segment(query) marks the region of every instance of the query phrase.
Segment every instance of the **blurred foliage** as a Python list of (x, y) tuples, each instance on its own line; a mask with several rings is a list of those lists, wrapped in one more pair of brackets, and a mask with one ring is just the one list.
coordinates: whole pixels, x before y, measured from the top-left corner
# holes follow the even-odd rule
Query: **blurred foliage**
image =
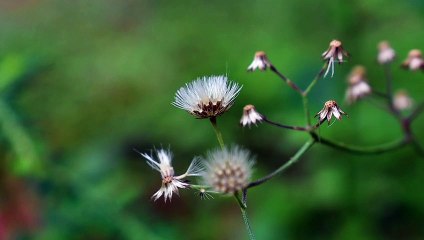
[[(257, 157), (255, 177), (260, 177), (287, 160), (307, 138), (306, 134), (275, 129), (264, 125), (243, 130), (238, 125), (242, 107), (250, 102), (271, 119), (293, 125), (305, 123), (300, 98), (270, 72), (247, 74), (246, 70), (256, 50), (264, 50), (279, 69), (302, 87), (306, 86), (321, 67), (320, 56), (333, 38), (341, 39), (352, 56), (348, 63), (337, 67), (335, 76), (318, 82), (310, 97), (310, 110), (317, 113), (328, 98), (343, 102), (346, 75), (355, 64), (367, 66), (370, 83), (377, 89), (384, 90), (384, 73), (376, 63), (376, 45), (381, 40), (388, 40), (398, 53), (397, 66), (412, 48), (424, 49), (424, 2), (416, 0), (400, 1), (363, 0), (355, 1), (183, 1), (89, 0), (17, 0), (0, 2), (0, 239), (245, 239), (246, 234), (236, 202), (228, 197), (201, 202), (191, 191), (184, 191), (170, 203), (152, 202), (150, 197), (160, 185), (159, 173), (151, 170), (133, 150), (148, 151), (154, 147), (170, 145), (174, 153), (176, 170), (181, 171), (196, 156), (218, 146), (209, 122), (198, 120), (171, 105), (176, 90), (187, 82), (204, 75), (225, 74), (245, 86), (231, 111), (218, 119), (226, 142), (241, 144), (251, 149)], [(424, 239), (424, 195), (421, 190), (424, 179), (424, 162), (409, 148), (378, 156), (354, 156), (322, 146), (315, 146), (301, 161), (280, 176), (259, 188), (249, 191), (249, 209), (252, 225), (258, 239)], [(379, 108), (374, 98), (353, 106), (340, 105), (351, 116), (329, 128), (323, 127), (320, 133), (329, 138), (359, 145), (373, 145), (397, 138), (401, 132), (394, 118)], [(404, 71), (395, 67), (395, 88), (405, 88), (417, 102), (422, 100), (423, 74)], [(424, 132), (421, 115), (413, 126), (416, 133)], [(424, 134), (417, 134), (423, 144)]]

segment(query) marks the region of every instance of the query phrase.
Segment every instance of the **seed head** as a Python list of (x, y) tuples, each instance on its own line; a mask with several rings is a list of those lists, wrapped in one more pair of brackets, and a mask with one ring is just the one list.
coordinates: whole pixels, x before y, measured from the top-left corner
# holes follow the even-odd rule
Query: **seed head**
[(216, 150), (208, 153), (208, 158), (206, 164), (206, 170), (203, 176), (206, 185), (211, 186), (214, 191), (226, 194), (234, 193), (241, 190), (248, 185), (251, 176), (253, 161), (248, 150), (240, 149), (242, 148), (236, 146), (229, 149), (227, 148)]
[(226, 76), (211, 76), (207, 77), (205, 76), (185, 85), (185, 87), (181, 87), (176, 93), (175, 100), (172, 104), (177, 107), (187, 111), (197, 118), (207, 118), (219, 116), (228, 110), (234, 102), (242, 87), (236, 83), (228, 80)]

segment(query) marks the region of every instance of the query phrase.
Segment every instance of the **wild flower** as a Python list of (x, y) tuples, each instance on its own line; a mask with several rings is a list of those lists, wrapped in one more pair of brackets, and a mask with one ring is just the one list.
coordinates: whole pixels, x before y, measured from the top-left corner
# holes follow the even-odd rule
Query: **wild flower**
[(400, 90), (396, 92), (393, 99), (393, 105), (396, 110), (400, 111), (410, 109), (413, 105), (413, 101), (412, 99), (405, 90)]
[(173, 193), (178, 194), (178, 189), (188, 188), (191, 185), (183, 180), (183, 179), (190, 176), (200, 176), (204, 168), (201, 163), (199, 158), (195, 157), (190, 164), (187, 170), (183, 175), (175, 176), (174, 170), (171, 163), (172, 161), (172, 153), (168, 150), (160, 149), (156, 150), (156, 154), (157, 160), (153, 157), (153, 154), (149, 155), (145, 153), (139, 153), (147, 160), (147, 164), (153, 168), (161, 173), (162, 181), (161, 187), (152, 197), (155, 201), (163, 195), (166, 203), (168, 197), (171, 201)]
[(344, 62), (344, 58), (349, 56), (348, 52), (343, 49), (341, 41), (337, 40), (332, 40), (329, 45), (329, 47), (322, 55), (323, 59), (328, 62), (326, 63), (328, 64), (327, 69), (324, 75), (324, 77), (327, 75), (331, 67), (332, 74), (331, 75), (333, 78), (334, 72), (334, 63), (336, 62), (340, 63)]
[(262, 71), (266, 70), (267, 68), (271, 67), (272, 64), (271, 63), (267, 57), (266, 53), (262, 51), (257, 51), (259, 52), (256, 52), (252, 63), (251, 63), (247, 69), (247, 71), (256, 71), (254, 70), (259, 69)]
[(421, 51), (417, 49), (413, 49), (409, 52), (408, 56), (402, 64), (402, 67), (413, 71), (420, 70), (424, 70), (424, 59), (423, 59)]
[(366, 77), (366, 71), (364, 67), (362, 66), (355, 66), (351, 72), (348, 77), (348, 88), (346, 92), (346, 99), (349, 104), (351, 104), (355, 102), (359, 99), (371, 94), (372, 91), (371, 88), (367, 82)]
[(229, 194), (235, 193), (241, 190), (248, 185), (252, 172), (252, 167), (254, 163), (249, 151), (236, 146), (230, 148), (218, 149), (208, 153), (206, 164), (206, 170), (203, 175), (204, 183), (209, 186), (215, 191), (220, 193)]
[(175, 96), (175, 100), (172, 104), (177, 107), (187, 111), (197, 118), (209, 118), (218, 116), (229, 110), (229, 109), (233, 104), (242, 87), (236, 83), (228, 80), (226, 76), (205, 76), (195, 80), (195, 81), (188, 83), (185, 87), (181, 87), (177, 92)]
[(330, 101), (325, 102), (323, 109), (316, 114), (315, 117), (319, 116), (319, 120), (322, 121), (326, 119), (328, 122), (329, 124), (330, 122), (333, 115), (336, 119), (341, 120), (342, 116), (343, 115), (347, 115), (344, 111), (343, 112), (339, 106), (338, 106), (337, 102), (333, 100), (328, 100)]
[(244, 127), (247, 126), (249, 126), (249, 128), (251, 124), (254, 124), (262, 122), (264, 118), (260, 113), (256, 111), (255, 106), (248, 104), (250, 105), (246, 105), (243, 109), (243, 113), (242, 117), (240, 121), (240, 125)]
[(378, 50), (379, 50), (378, 54), (377, 59), (380, 64), (385, 64), (389, 63), (393, 61), (396, 55), (394, 49), (393, 50), (387, 41), (381, 41), (378, 45)]

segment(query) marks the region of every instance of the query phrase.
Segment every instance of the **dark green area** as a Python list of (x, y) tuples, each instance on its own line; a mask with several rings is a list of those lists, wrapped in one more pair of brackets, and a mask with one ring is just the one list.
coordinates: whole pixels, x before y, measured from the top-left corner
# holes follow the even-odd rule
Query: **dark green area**
[[(320, 133), (330, 139), (367, 147), (400, 138), (401, 131), (395, 119), (378, 106), (383, 102), (374, 97), (349, 107), (343, 103), (346, 85), (346, 76), (353, 66), (360, 64), (367, 68), (369, 82), (376, 89), (384, 91), (384, 71), (376, 62), (377, 42), (388, 39), (398, 54), (394, 66), (394, 88), (407, 90), (417, 103), (423, 101), (424, 73), (401, 70), (399, 66), (411, 48), (424, 49), (424, 3), (420, 1), (369, 0), (351, 1), (207, 1), (20, 0), (0, 2), (0, 238), (21, 239), (246, 239), (247, 235), (235, 199), (216, 197), (212, 200), (202, 201), (188, 189), (168, 203), (150, 201), (150, 197), (161, 186), (160, 178), (132, 148), (147, 152), (154, 147), (172, 147), (176, 172), (184, 172), (192, 158), (218, 146), (212, 127), (207, 120), (198, 120), (171, 105), (177, 88), (200, 76), (225, 74), (244, 86), (232, 109), (218, 119), (226, 143), (243, 145), (258, 157), (254, 177), (259, 178), (288, 160), (309, 137), (304, 133), (278, 129), (264, 124), (248, 129), (239, 128), (238, 122), (244, 105), (253, 103), (259, 111), (273, 120), (292, 125), (304, 125), (304, 119), (301, 98), (270, 71), (247, 73), (246, 68), (251, 63), (255, 51), (264, 50), (277, 68), (304, 89), (322, 66), (321, 56), (332, 39), (340, 39), (352, 56), (347, 63), (336, 67), (335, 77), (320, 80), (309, 96), (310, 108), (313, 114), (319, 111), (326, 100), (335, 99), (350, 116), (328, 127), (323, 125)], [(253, 229), (258, 239), (424, 239), (424, 210), (424, 160), (418, 157), (411, 147), (380, 155), (364, 156), (353, 155), (316, 144), (298, 163), (268, 183), (249, 192), (249, 212)], [(412, 126), (423, 146), (424, 119), (421, 115)]]

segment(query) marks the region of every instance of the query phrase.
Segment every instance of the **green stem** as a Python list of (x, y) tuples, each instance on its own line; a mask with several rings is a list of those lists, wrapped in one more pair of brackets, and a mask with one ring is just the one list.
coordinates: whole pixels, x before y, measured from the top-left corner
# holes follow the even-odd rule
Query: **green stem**
[(223, 148), (224, 150), (225, 146), (221, 132), (218, 127), (217, 124), (217, 122), (216, 117), (211, 117), (210, 119), (210, 123), (211, 122), (216, 135), (218, 141), (222, 150)]
[(411, 142), (404, 139), (397, 140), (392, 142), (371, 147), (367, 147), (353, 146), (348, 144), (336, 142), (326, 139), (321, 136), (319, 136), (315, 133), (311, 133), (311, 136), (318, 142), (325, 145), (341, 150), (353, 153), (360, 154), (378, 154), (391, 151), (400, 148)]
[(311, 82), (307, 88), (303, 91), (303, 96), (307, 96), (312, 89), (320, 78), (324, 75), (325, 71), (326, 70), (328, 66), (328, 62), (325, 62), (323, 66), (319, 72)]
[(16, 155), (16, 160), (12, 163), (15, 171), (20, 174), (26, 174), (31, 171), (38, 170), (40, 169), (33, 169), (38, 162), (38, 157), (35, 145), (30, 136), (26, 130), (19, 122), (19, 120), (15, 113), (4, 101), (0, 99), (0, 116), (1, 134), (3, 134), (9, 142), (13, 150)]
[(301, 156), (307, 152), (313, 145), (316, 141), (314, 139), (310, 139), (296, 152), (294, 156), (290, 158), (290, 160), (285, 163), (277, 169), (271, 173), (266, 176), (259, 179), (253, 182), (249, 183), (246, 189), (260, 185), (264, 183), (273, 177), (286, 169), (299, 160)]
[(303, 95), (302, 98), (303, 102), (303, 106), (305, 115), (306, 121), (308, 127), (311, 126), (311, 119), (309, 110), (308, 99), (307, 95)]
[(243, 221), (245, 225), (248, 232), (249, 239), (251, 240), (255, 240), (255, 237), (253, 233), (252, 229), (250, 225), (249, 220), (247, 213), (247, 208), (242, 202), (239, 196), (238, 192), (234, 194), (234, 195), (240, 207), (240, 208), (242, 215)]
[(282, 80), (290, 86), (290, 87), (301, 95), (303, 94), (302, 90), (293, 82), (278, 71), (275, 67), (276, 66), (271, 65), (270, 67), (271, 71), (272, 71), (278, 75)]
[(391, 112), (392, 112), (394, 116), (400, 120), (402, 119), (401, 113), (394, 107), (393, 102), (393, 94), (392, 85), (393, 79), (391, 69), (391, 64), (389, 63), (383, 65), (386, 79), (386, 85), (387, 103)]

